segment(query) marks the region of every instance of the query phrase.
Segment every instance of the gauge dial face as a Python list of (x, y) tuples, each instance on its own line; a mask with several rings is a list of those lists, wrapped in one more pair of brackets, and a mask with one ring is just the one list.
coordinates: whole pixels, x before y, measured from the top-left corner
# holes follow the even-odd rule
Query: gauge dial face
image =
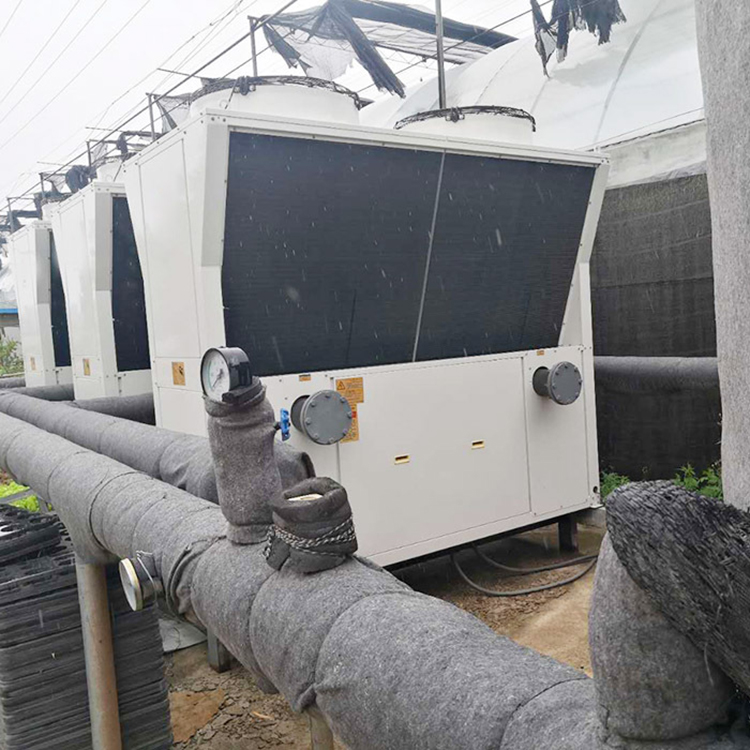
[(222, 401), (222, 396), (230, 390), (231, 386), (230, 368), (226, 360), (219, 350), (214, 349), (207, 352), (202, 363), (202, 369), (201, 374), (203, 390), (206, 396), (211, 399), (218, 402)]

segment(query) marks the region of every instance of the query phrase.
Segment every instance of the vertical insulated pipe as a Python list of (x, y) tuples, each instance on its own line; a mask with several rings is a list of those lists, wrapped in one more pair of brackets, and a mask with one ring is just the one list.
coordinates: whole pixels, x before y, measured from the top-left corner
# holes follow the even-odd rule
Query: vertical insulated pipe
[(76, 574), (81, 617), (93, 750), (122, 750), (112, 630), (107, 592), (106, 569), (102, 565), (82, 563), (76, 556)]

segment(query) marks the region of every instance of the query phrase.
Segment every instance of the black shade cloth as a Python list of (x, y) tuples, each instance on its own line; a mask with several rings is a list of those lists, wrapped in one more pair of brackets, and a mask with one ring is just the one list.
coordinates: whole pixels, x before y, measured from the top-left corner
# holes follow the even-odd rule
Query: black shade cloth
[(112, 301), (112, 309), (117, 369), (121, 372), (149, 369), (150, 362), (143, 281), (128, 204), (126, 198), (114, 196), (112, 201), (113, 213)]
[(51, 230), (49, 234), (50, 250), (50, 309), (52, 337), (55, 367), (67, 367), (71, 365), (71, 358), (65, 297), (53, 234)]
[(227, 345), (245, 348), (259, 376), (413, 361), (420, 327), (416, 359), (425, 360), (547, 347), (557, 345), (594, 173), (589, 167), (456, 155), (437, 152), (240, 133), (231, 134), (222, 281)]
[(716, 356), (716, 344), (711, 243), (711, 220), (706, 176), (703, 174), (671, 180), (612, 189), (606, 192), (592, 258), (592, 293), (595, 354), (600, 355), (623, 356)]
[[(596, 355), (692, 357), (716, 355), (716, 341), (711, 240), (711, 221), (706, 175), (699, 175), (608, 190), (605, 196), (591, 263), (594, 346)], [(613, 469), (634, 478), (671, 478), (680, 467), (689, 463), (700, 471), (720, 459), (721, 409), (719, 390), (621, 393), (597, 382), (597, 404), (600, 465), (605, 469)]]

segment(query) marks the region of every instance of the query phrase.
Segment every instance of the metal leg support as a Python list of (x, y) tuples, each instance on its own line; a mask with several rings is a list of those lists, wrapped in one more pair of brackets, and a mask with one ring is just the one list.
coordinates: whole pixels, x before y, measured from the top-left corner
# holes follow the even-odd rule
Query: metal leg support
[(231, 656), (229, 652), (211, 631), (207, 631), (207, 638), (208, 662), (212, 670), (218, 673), (226, 672), (230, 669), (231, 663)]
[(111, 620), (107, 592), (106, 571), (104, 566), (83, 563), (76, 558), (76, 573), (81, 616), (91, 727), (92, 744), (93, 750), (122, 750)]
[(334, 739), (333, 734), (321, 712), (315, 707), (311, 707), (307, 712), (309, 722), (311, 739), (311, 750), (334, 750)]
[(574, 515), (568, 515), (558, 521), (559, 544), (561, 551), (570, 552), (577, 552), (579, 548), (578, 541), (578, 527), (576, 519)]

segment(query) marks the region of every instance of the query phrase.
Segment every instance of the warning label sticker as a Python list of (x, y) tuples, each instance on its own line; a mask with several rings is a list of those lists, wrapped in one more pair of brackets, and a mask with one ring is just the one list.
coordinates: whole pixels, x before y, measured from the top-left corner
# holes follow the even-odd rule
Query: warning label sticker
[(185, 367), (184, 362), (172, 362), (172, 376), (173, 384), (179, 386), (185, 386), (186, 382), (185, 375)]
[(83, 372), (84, 376), (90, 376), (91, 374), (90, 359), (88, 358), (83, 358), (82, 362), (83, 366)]
[(352, 422), (349, 431), (345, 437), (340, 441), (341, 443), (354, 442), (359, 440), (358, 408), (356, 404), (352, 404)]
[(363, 377), (354, 377), (352, 378), (336, 379), (336, 391), (340, 394), (344, 396), (352, 407), (359, 403), (364, 403), (364, 392)]

